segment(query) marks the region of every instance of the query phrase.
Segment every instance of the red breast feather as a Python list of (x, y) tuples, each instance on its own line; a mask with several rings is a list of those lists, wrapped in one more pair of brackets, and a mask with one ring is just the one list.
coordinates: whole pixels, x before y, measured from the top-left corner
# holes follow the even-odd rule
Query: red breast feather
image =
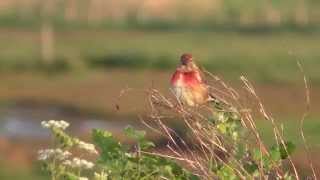
[(200, 72), (194, 71), (183, 72), (178, 69), (173, 75), (171, 79), (171, 85), (174, 86), (180, 86), (189, 87), (196, 86), (202, 83), (202, 79), (199, 73)]
[(176, 95), (182, 102), (184, 102), (190, 106), (193, 106), (197, 104), (200, 104), (205, 103), (208, 97), (208, 93), (206, 85), (204, 84), (200, 75), (198, 71), (193, 71), (183, 72), (178, 69), (173, 75), (171, 79), (171, 84)]

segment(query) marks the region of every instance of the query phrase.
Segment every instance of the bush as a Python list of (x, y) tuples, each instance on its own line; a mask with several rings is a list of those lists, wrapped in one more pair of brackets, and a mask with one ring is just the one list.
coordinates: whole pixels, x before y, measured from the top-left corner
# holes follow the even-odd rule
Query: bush
[[(50, 175), (52, 179), (68, 179), (68, 180), (93, 178), (98, 180), (111, 179), (158, 179), (162, 178), (171, 179), (198, 179), (197, 177), (174, 162), (169, 159), (148, 153), (146, 151), (155, 146), (152, 142), (145, 139), (145, 132), (136, 130), (131, 127), (127, 127), (124, 131), (127, 137), (132, 139), (136, 142), (133, 150), (131, 152), (129, 146), (123, 145), (114, 139), (110, 132), (95, 129), (92, 133), (93, 141), (100, 151), (99, 155), (94, 163), (81, 158), (75, 157), (71, 151), (81, 151), (83, 152), (82, 156), (89, 153), (97, 155), (98, 153), (95, 146), (93, 144), (89, 144), (67, 134), (63, 131), (70, 125), (64, 121), (54, 121), (42, 122), (43, 127), (50, 129), (54, 138), (55, 146), (53, 149), (39, 150), (39, 158), (43, 163), (43, 167)], [(81, 176), (84, 172), (88, 177)]]
[[(43, 127), (50, 129), (53, 135), (55, 145), (53, 149), (39, 150), (39, 160), (43, 161), (45, 170), (51, 175), (52, 179), (87, 179), (88, 177), (96, 179), (218, 179), (226, 180), (231, 179), (299, 179), (299, 175), (295, 165), (292, 160), (291, 155), (295, 149), (295, 145), (284, 137), (282, 132), (271, 115), (267, 113), (263, 105), (249, 81), (243, 77), (240, 77), (248, 94), (242, 96), (217, 77), (205, 72), (216, 85), (212, 92), (216, 100), (204, 106), (194, 107), (187, 107), (163, 95), (157, 89), (149, 89), (147, 92), (151, 110), (149, 118), (145, 123), (149, 122), (148, 126), (167, 139), (166, 153), (161, 153), (155, 150), (155, 144), (145, 138), (145, 132), (128, 127), (124, 130), (124, 134), (135, 142), (133, 146), (123, 145), (114, 138), (110, 132), (96, 129), (92, 133), (92, 139), (95, 145), (84, 142), (67, 134), (64, 130), (70, 125), (66, 121), (47, 121), (42, 122)], [(265, 144), (255, 124), (254, 118), (253, 107), (246, 105), (241, 97), (246, 97), (245, 101), (249, 101), (273, 127), (274, 135), (274, 144), (270, 146)], [(163, 119), (167, 120), (171, 118), (184, 123), (187, 128), (182, 132), (187, 134), (183, 136), (164, 124)], [(91, 154), (95, 155), (95, 161), (91, 162), (75, 157), (73, 151), (80, 151), (82, 159), (85, 155)], [(310, 162), (311, 168), (313, 170), (312, 162)], [(86, 174), (84, 178), (82, 171)]]

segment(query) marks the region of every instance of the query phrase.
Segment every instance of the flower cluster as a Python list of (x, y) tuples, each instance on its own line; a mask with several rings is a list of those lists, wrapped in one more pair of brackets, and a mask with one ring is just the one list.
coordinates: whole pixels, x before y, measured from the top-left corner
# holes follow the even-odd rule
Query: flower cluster
[(64, 165), (69, 166), (73, 168), (78, 168), (89, 169), (93, 168), (94, 164), (93, 163), (88, 161), (84, 159), (81, 159), (76, 157), (71, 160), (67, 160), (63, 162)]
[(90, 153), (94, 154), (98, 154), (98, 153), (94, 145), (89, 143), (87, 143), (83, 141), (76, 139), (75, 142), (76, 145), (77, 143), (78, 148), (82, 149)]
[(97, 180), (107, 180), (108, 176), (109, 175), (105, 172), (103, 171), (99, 173), (95, 172), (94, 173), (94, 179)]
[(52, 120), (48, 120), (50, 121), (42, 121), (41, 123), (42, 127), (47, 128), (54, 128), (63, 129), (63, 130), (67, 128), (69, 125), (69, 123), (65, 121), (62, 120), (58, 121)]
[(64, 151), (59, 148), (55, 149), (49, 149), (39, 150), (38, 153), (38, 160), (44, 161), (49, 159), (53, 157), (54, 157), (59, 160), (63, 160), (66, 159), (71, 156), (71, 153), (68, 151)]
[[(77, 138), (72, 136), (65, 132), (65, 128), (69, 127), (69, 123), (62, 120), (58, 121), (54, 120), (50, 120), (48, 121), (42, 121), (41, 123), (42, 127), (48, 129), (52, 135), (55, 148), (39, 150), (38, 153), (38, 160), (43, 161), (44, 169), (50, 173), (52, 179), (70, 179), (87, 180), (90, 178), (86, 177), (80, 176), (80, 172), (83, 170), (93, 169), (95, 165), (94, 163), (78, 157), (72, 156), (72, 150), (83, 150), (90, 153), (94, 154), (98, 154), (98, 152), (93, 144), (87, 143)], [(101, 176), (102, 177), (106, 176), (103, 173)], [(100, 178), (99, 180), (104, 180)]]

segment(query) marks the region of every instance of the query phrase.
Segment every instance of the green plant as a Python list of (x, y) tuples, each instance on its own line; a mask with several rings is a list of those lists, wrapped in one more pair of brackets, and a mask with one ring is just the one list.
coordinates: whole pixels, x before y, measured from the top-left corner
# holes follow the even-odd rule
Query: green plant
[(52, 180), (61, 179), (71, 179), (69, 180), (79, 179), (83, 180), (88, 178), (81, 176), (83, 172), (85, 172), (93, 168), (95, 165), (91, 162), (79, 157), (73, 156), (72, 150), (82, 151), (86, 151), (82, 154), (97, 154), (97, 152), (94, 145), (87, 143), (69, 135), (64, 131), (69, 125), (69, 123), (62, 121), (57, 121), (51, 120), (49, 121), (44, 121), (41, 123), (44, 128), (47, 128), (51, 130), (53, 141), (53, 148), (49, 149), (39, 150), (38, 153), (39, 154), (38, 159), (43, 162), (43, 169), (49, 173)]
[[(47, 121), (42, 122), (43, 127), (51, 129), (54, 139), (54, 149), (39, 150), (39, 160), (44, 161), (44, 168), (51, 175), (52, 179), (85, 179), (89, 177), (96, 179), (181, 179), (220, 179), (224, 180), (231, 179), (300, 179), (298, 172), (291, 156), (295, 149), (295, 145), (287, 140), (271, 115), (267, 113), (253, 87), (245, 77), (240, 77), (248, 94), (244, 97), (251, 95), (253, 108), (243, 102), (238, 93), (216, 76), (204, 71), (207, 76), (211, 77), (221, 89), (211, 89), (216, 100), (207, 105), (195, 107), (187, 107), (163, 95), (156, 89), (147, 90), (151, 109), (149, 119), (154, 121), (147, 125), (168, 139), (167, 147), (168, 153), (162, 153), (155, 150), (155, 144), (145, 138), (145, 132), (137, 130), (129, 126), (124, 131), (125, 136), (135, 141), (133, 146), (120, 143), (114, 138), (110, 132), (96, 129), (92, 133), (92, 139), (95, 145), (84, 142), (67, 134), (64, 130), (70, 125), (66, 121)], [(274, 134), (274, 144), (270, 146), (263, 141), (254, 121), (254, 107), (258, 110), (267, 122), (271, 124)], [(182, 136), (167, 126), (161, 119), (173, 118), (185, 123), (187, 135)], [(72, 150), (85, 151), (95, 155), (95, 161), (91, 162), (73, 155)], [(314, 172), (311, 160), (310, 166)], [(84, 172), (87, 177), (82, 177)], [(174, 161), (179, 159), (179, 163)]]
[[(110, 132), (94, 129), (92, 133), (92, 137), (94, 142), (100, 151), (99, 155), (94, 145), (82, 141), (69, 135), (64, 130), (70, 125), (64, 121), (54, 121), (42, 122), (43, 127), (48, 128), (51, 130), (54, 140), (54, 148), (50, 149), (40, 150), (38, 159), (42, 161), (44, 170), (48, 172), (52, 179), (84, 180), (89, 178), (98, 180), (115, 179), (197, 179), (199, 178), (176, 163), (164, 157), (157, 156), (147, 152), (150, 148), (155, 147), (153, 143), (145, 139), (145, 132), (136, 130), (129, 126), (124, 131), (127, 137), (132, 139), (136, 142), (133, 150), (130, 150), (129, 145), (123, 145), (119, 142), (115, 140)], [(83, 159), (83, 155), (88, 153), (81, 153), (81, 157), (77, 157), (73, 155), (72, 151), (84, 151), (97, 155), (96, 161), (92, 162)], [(87, 177), (83, 177), (84, 173)]]

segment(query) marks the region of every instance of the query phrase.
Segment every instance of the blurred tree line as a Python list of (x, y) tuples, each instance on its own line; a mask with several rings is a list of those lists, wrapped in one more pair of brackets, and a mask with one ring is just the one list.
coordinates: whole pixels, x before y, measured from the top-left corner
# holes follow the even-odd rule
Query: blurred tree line
[(219, 0), (156, 0), (54, 0), (0, 0), (0, 26), (17, 26), (40, 27), (41, 49), (42, 59), (47, 63), (52, 63), (54, 59), (54, 28), (69, 27), (92, 27), (141, 28), (165, 30), (172, 29), (195, 29), (220, 30), (224, 31), (229, 30), (240, 30), (261, 31), (278, 29), (280, 28), (288, 30), (301, 29), (314, 29), (320, 24), (320, 1), (316, 0)]
[[(53, 18), (57, 21), (67, 23), (80, 23), (90, 25), (109, 25), (130, 27), (130, 25), (146, 25), (152, 23), (161, 23), (173, 26), (177, 26), (185, 24), (191, 25), (216, 26), (227, 24), (249, 27), (256, 26), (276, 26), (292, 24), (298, 26), (317, 25), (320, 21), (320, 2), (317, 0), (224, 0), (190, 0), (188, 1), (180, 0), (83, 0), (2, 0), (0, 3), (0, 17), (14, 15), (22, 21), (23, 20), (39, 18), (43, 9), (52, 9)], [(46, 6), (51, 6), (50, 8), (46, 8)]]

